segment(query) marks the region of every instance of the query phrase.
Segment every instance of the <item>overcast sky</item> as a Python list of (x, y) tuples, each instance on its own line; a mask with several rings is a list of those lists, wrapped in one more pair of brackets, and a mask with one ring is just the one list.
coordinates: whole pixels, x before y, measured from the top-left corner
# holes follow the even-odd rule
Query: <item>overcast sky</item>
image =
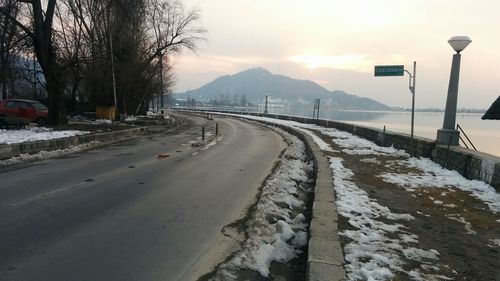
[(208, 30), (206, 43), (201, 44), (197, 53), (186, 52), (176, 58), (177, 81), (176, 92), (197, 88), (222, 75), (231, 74), (250, 68), (261, 66), (276, 74), (282, 74), (295, 78), (312, 80), (331, 90), (341, 90), (360, 96), (370, 97), (392, 106), (410, 107), (411, 98), (408, 88), (408, 77), (373, 77), (373, 65), (402, 64), (410, 71), (413, 61), (417, 61), (417, 76), (416, 91), (417, 107), (433, 107), (444, 108), (453, 52), (446, 40), (456, 35), (469, 35), (473, 42), (462, 53), (462, 61), (458, 107), (479, 108), (488, 108), (500, 93), (500, 0), (420, 0), (416, 1), (402, 0), (342, 0), (183, 0), (187, 8), (200, 8), (201, 25)]

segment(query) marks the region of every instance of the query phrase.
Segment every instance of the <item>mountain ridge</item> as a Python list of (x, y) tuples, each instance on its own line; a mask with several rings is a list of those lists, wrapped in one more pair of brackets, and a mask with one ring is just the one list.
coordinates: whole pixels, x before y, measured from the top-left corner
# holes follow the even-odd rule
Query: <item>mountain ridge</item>
[(276, 102), (289, 106), (299, 106), (311, 104), (317, 99), (321, 99), (321, 106), (339, 109), (382, 110), (390, 110), (391, 107), (372, 99), (349, 94), (341, 90), (331, 91), (312, 81), (292, 78), (287, 76), (278, 74), (274, 74), (261, 67), (248, 69), (231, 75), (223, 75), (204, 85), (197, 89), (176, 94), (177, 96), (188, 97), (198, 100), (209, 100), (232, 99), (236, 100), (243, 95), (248, 102), (258, 103), (264, 100), (267, 94)]

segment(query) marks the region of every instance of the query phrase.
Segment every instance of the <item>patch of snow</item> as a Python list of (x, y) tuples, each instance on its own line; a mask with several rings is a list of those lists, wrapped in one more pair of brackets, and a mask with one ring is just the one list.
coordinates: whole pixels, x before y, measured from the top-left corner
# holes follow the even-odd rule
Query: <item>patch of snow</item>
[(124, 121), (137, 121), (138, 119), (138, 117), (133, 115), (129, 115), (131, 116), (127, 116)]
[(330, 152), (334, 152), (336, 151), (332, 149), (330, 145), (325, 142), (318, 136), (314, 133), (308, 130), (300, 129), (300, 131), (305, 133), (311, 136), (314, 141), (318, 146), (320, 149), (326, 151)]
[(360, 160), (361, 162), (368, 163), (378, 164), (382, 164), (383, 163), (379, 160), (375, 158), (364, 158)]
[(112, 121), (108, 119), (97, 119), (93, 122), (96, 124), (112, 124)]
[(410, 168), (414, 168), (422, 171), (419, 173), (407, 173), (403, 174), (395, 173), (383, 173), (379, 176), (386, 182), (395, 184), (410, 191), (423, 187), (430, 187), (445, 188), (448, 190), (454, 190), (451, 188), (456, 188), (463, 191), (468, 192), (473, 196), (487, 204), (493, 212), (500, 212), (500, 194), (491, 186), (482, 181), (474, 180), (469, 180), (465, 178), (457, 172), (445, 169), (438, 164), (427, 158), (410, 158), (405, 160), (397, 161), (400, 165)]
[(86, 134), (90, 132), (84, 131), (69, 130), (63, 131), (55, 131), (51, 128), (39, 127), (32, 127), (27, 129), (17, 130), (0, 130), (0, 144), (10, 144), (27, 142), (56, 139), (69, 137), (79, 135)]
[(457, 214), (450, 214), (445, 216), (447, 217), (447, 218), (461, 223), (464, 224), (465, 229), (467, 234), (472, 235), (476, 235), (477, 233), (476, 231), (472, 230), (472, 226), (470, 222), (466, 221), (464, 218)]
[[(415, 218), (409, 214), (397, 214), (392, 212), (387, 208), (368, 196), (367, 192), (359, 188), (351, 179), (354, 173), (343, 166), (341, 158), (330, 158), (330, 165), (333, 171), (334, 187), (337, 197), (336, 203), (339, 214), (347, 219), (353, 229), (344, 230), (339, 234), (351, 240), (344, 246), (345, 258), (347, 262), (345, 266), (347, 273), (348, 280), (389, 280), (394, 277), (396, 273), (405, 274), (416, 280), (431, 280), (426, 273), (416, 270), (409, 272), (404, 269), (404, 265), (409, 261), (417, 261), (423, 264), (433, 265), (438, 258), (439, 254), (435, 249), (425, 250), (417, 248), (418, 244), (418, 236), (408, 232), (406, 227), (401, 223)], [(383, 221), (393, 221), (392, 223)]]
[(500, 247), (500, 239), (490, 239), (489, 242), (490, 242), (488, 246), (493, 247)]
[(301, 253), (300, 248), (308, 244), (307, 229), (308, 224), (304, 215), (300, 213), (294, 216), (294, 210), (298, 207), (304, 207), (304, 203), (297, 198), (300, 189), (304, 188), (302, 183), (309, 181), (308, 174), (313, 170), (313, 163), (306, 161), (305, 147), (304, 143), (294, 136), (279, 130), (286, 139), (289, 145), (282, 156), (279, 168), (269, 177), (264, 186), (254, 212), (246, 225), (247, 238), (243, 243), (240, 249), (227, 261), (220, 265), (213, 280), (235, 280), (239, 269), (250, 269), (258, 272), (264, 277), (268, 277), (270, 272), (270, 266), (273, 261), (285, 263), (291, 260)]
[(62, 149), (55, 150), (51, 151), (41, 151), (35, 154), (24, 154), (4, 160), (0, 160), (0, 166), (4, 166), (29, 162), (51, 158), (63, 156), (65, 155), (83, 151), (84, 150), (89, 149), (99, 144), (96, 142), (91, 142), (83, 144)]
[(387, 155), (405, 157), (409, 157), (409, 154), (403, 150), (399, 150), (393, 147), (383, 147), (379, 146), (372, 142), (368, 140), (361, 138), (350, 133), (331, 128), (324, 128), (320, 131), (324, 134), (333, 137), (332, 141), (339, 146), (344, 148), (343, 152), (353, 155)]

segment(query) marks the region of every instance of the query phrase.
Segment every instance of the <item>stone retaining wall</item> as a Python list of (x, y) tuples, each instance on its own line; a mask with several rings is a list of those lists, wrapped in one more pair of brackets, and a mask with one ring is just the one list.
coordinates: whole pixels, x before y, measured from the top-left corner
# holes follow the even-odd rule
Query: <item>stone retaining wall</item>
[(140, 135), (149, 133), (149, 127), (139, 127), (125, 130), (101, 133), (92, 133), (51, 140), (44, 140), (12, 144), (0, 144), (0, 160), (6, 159), (24, 154), (34, 154), (43, 151), (52, 151), (82, 144), (96, 142), (101, 145), (114, 143), (126, 140)]
[[(465, 177), (469, 179), (481, 180), (491, 185), (498, 191), (500, 191), (500, 157), (493, 155), (460, 147), (450, 147), (437, 145), (435, 140), (419, 137), (414, 137), (414, 144), (413, 155), (428, 158), (450, 170), (455, 170)], [(410, 144), (411, 140), (410, 135), (391, 131), (384, 131), (380, 129), (335, 121), (323, 119), (315, 120), (311, 118), (286, 115), (256, 113), (240, 112), (216, 111), (211, 110), (211, 112), (217, 112), (258, 116), (299, 122), (309, 124), (315, 124), (326, 127), (333, 128), (348, 132), (368, 140), (372, 141), (381, 146), (392, 146), (396, 148), (405, 150), (409, 153), (412, 153)]]

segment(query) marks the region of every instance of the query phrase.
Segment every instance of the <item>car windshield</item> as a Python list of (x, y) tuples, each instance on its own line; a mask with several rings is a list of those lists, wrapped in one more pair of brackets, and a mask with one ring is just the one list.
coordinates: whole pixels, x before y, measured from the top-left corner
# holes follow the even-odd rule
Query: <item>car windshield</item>
[(30, 103), (35, 109), (40, 110), (48, 110), (48, 109), (44, 104), (37, 102), (32, 102)]

